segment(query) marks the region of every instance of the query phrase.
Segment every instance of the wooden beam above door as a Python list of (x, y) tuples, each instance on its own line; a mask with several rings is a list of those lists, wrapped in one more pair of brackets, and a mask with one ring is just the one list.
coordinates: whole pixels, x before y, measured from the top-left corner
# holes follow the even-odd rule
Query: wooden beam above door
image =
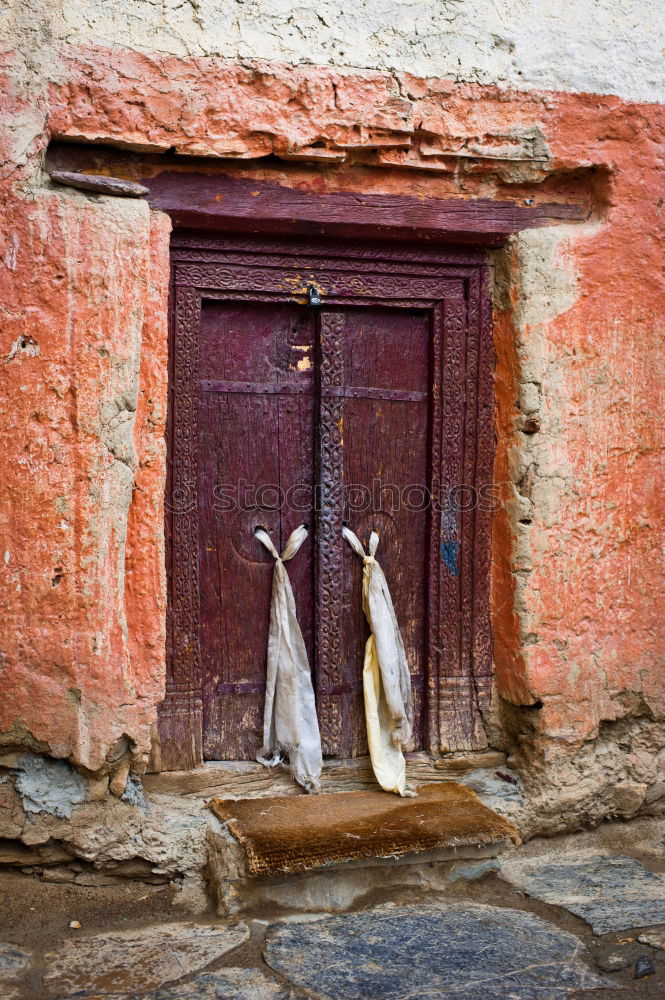
[(530, 204), (486, 199), (426, 199), (384, 194), (361, 194), (345, 192), (323, 193), (285, 187), (263, 181), (241, 179), (222, 174), (164, 171), (142, 181), (149, 189), (148, 200), (152, 208), (169, 213), (176, 227), (228, 231), (371, 238), (382, 239), (423, 240), (489, 247), (501, 246), (510, 235), (528, 228), (547, 226), (565, 221), (582, 223), (589, 215), (581, 205), (565, 203)]

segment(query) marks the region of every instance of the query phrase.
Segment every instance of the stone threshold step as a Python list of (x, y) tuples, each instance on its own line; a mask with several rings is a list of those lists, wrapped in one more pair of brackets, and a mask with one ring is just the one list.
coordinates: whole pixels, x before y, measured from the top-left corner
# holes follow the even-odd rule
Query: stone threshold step
[[(339, 898), (349, 898), (349, 888), (366, 891), (395, 881), (386, 869), (446, 865), (458, 860), (494, 857), (510, 842), (520, 843), (515, 826), (483, 804), (471, 789), (452, 781), (419, 786), (417, 798), (400, 798), (377, 789), (323, 795), (236, 800), (214, 798), (209, 806), (221, 825), (211, 826), (209, 838), (210, 857), (209, 874), (221, 912), (230, 913), (271, 900), (295, 909), (325, 908), (339, 909)], [(403, 872), (396, 879), (406, 881)], [(406, 882), (414, 885), (412, 876)]]
[(487, 846), (510, 839), (519, 843), (519, 835), (514, 825), (483, 804), (475, 792), (463, 785), (450, 782), (421, 785), (415, 798), (402, 798), (379, 790), (333, 793), (321, 796), (276, 797), (257, 799), (211, 799), (210, 808), (245, 850), (248, 876), (260, 876), (291, 874), (342, 862), (380, 857), (393, 857), (464, 845)]

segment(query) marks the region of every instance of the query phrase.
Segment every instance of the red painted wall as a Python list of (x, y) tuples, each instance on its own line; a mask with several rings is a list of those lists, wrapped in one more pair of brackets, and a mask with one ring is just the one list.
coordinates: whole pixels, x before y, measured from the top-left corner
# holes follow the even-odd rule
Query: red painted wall
[(573, 745), (596, 734), (601, 719), (662, 714), (665, 673), (658, 596), (662, 573), (662, 425), (658, 418), (663, 382), (662, 196), (663, 108), (587, 94), (516, 92), (439, 80), (277, 65), (245, 66), (213, 59), (181, 59), (99, 49), (69, 51), (63, 85), (25, 84), (19, 61), (7, 61), (2, 128), (4, 222), (0, 247), (3, 314), (0, 374), (5, 419), (2, 428), (2, 681), (0, 730), (7, 742), (29, 742), (95, 770), (116, 738), (126, 732), (144, 754), (163, 685), (164, 580), (162, 551), (168, 223), (142, 203), (90, 196), (50, 185), (40, 167), (50, 137), (110, 143), (128, 149), (217, 158), (194, 164), (311, 189), (392, 192), (427, 197), (573, 200), (588, 207), (589, 222), (536, 236), (524, 235), (496, 256), (497, 477), (506, 504), (495, 520), (493, 600), (498, 692), (516, 704), (543, 701), (535, 725), (544, 738)]

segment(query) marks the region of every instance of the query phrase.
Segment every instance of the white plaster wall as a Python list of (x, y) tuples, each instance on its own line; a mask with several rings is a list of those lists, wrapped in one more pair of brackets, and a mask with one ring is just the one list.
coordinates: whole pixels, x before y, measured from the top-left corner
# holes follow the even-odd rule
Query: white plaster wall
[(59, 30), (72, 42), (89, 42), (183, 55), (212, 55), (230, 58), (274, 60), (404, 72), (520, 88), (613, 93), (623, 98), (659, 102), (665, 93), (664, 52), (665, 42), (665, 13), (657, 0), (336, 0), (170, 0), (61, 0), (63, 20)]

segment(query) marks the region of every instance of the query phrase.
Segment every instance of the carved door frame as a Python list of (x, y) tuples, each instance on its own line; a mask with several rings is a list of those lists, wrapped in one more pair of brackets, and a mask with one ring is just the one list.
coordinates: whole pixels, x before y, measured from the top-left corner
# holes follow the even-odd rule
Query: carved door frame
[[(202, 709), (199, 637), (197, 482), (196, 451), (198, 352), (197, 333), (202, 299), (305, 301), (310, 276), (324, 292), (321, 332), (320, 384), (321, 406), (331, 408), (319, 453), (330, 460), (329, 474), (335, 475), (334, 411), (343, 402), (335, 393), (337, 365), (335, 349), (337, 306), (365, 304), (423, 308), (431, 312), (432, 386), (432, 426), (445, 428), (440, 438), (431, 442), (433, 485), (439, 485), (444, 495), (453, 487), (491, 483), (494, 444), (493, 415), (493, 351), (486, 254), (482, 249), (452, 249), (444, 245), (257, 237), (248, 235), (220, 236), (175, 232), (172, 243), (171, 361), (166, 533), (169, 551), (169, 612), (167, 626), (167, 686), (159, 717), (162, 768), (187, 769), (202, 764)], [(491, 512), (485, 509), (444, 509), (431, 518), (428, 625), (428, 749), (435, 754), (445, 750), (479, 749), (486, 745), (480, 714), (489, 702), (491, 678), (491, 644), (489, 594)], [(335, 718), (335, 620), (333, 615), (317, 628), (319, 677), (318, 707), (326, 752), (336, 753)], [(317, 570), (317, 587), (333, 607), (339, 572), (341, 512), (323, 505), (318, 526), (327, 536)]]

